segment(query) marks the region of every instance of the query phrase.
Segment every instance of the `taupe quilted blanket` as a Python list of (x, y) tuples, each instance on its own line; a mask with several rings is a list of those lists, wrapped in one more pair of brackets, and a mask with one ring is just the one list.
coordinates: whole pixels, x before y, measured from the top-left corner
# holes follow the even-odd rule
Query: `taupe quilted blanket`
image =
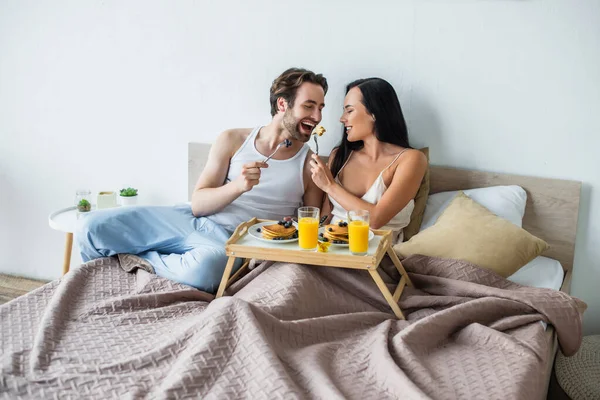
[(212, 296), (139, 270), (131, 274), (122, 270), (116, 258), (107, 258), (87, 263), (60, 279), (0, 307), (1, 378), (0, 398), (80, 399), (84, 398), (217, 399), (271, 399), (275, 398), (362, 399), (402, 398), (407, 399), (536, 399), (542, 396), (546, 345), (542, 320), (556, 326), (561, 346), (566, 355), (576, 351), (581, 342), (581, 316), (586, 304), (561, 292), (523, 287), (465, 263), (416, 256), (403, 261), (418, 289), (406, 288), (400, 303), (409, 321), (396, 320), (366, 272), (280, 263), (261, 263), (228, 291), (231, 296), (211, 301)]

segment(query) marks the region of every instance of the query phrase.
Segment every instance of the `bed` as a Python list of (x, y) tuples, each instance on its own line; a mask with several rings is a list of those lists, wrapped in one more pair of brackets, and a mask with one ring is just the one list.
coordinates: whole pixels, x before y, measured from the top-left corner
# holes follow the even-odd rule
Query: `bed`
[[(518, 185), (527, 191), (527, 202), (522, 227), (529, 232), (547, 241), (551, 248), (543, 256), (559, 261), (563, 269), (563, 275), (557, 274), (537, 281), (541, 287), (551, 287), (570, 294), (581, 189), (581, 182), (577, 181), (553, 179), (459, 169), (431, 165), (430, 170), (430, 194), (451, 191), (506, 185)], [(188, 148), (188, 195), (190, 199), (197, 177), (204, 167), (211, 146), (201, 143), (189, 143)], [(546, 364), (544, 388), (547, 392), (552, 375), (554, 360), (559, 347), (554, 327), (550, 326), (546, 330), (547, 356), (550, 361)], [(556, 279), (560, 279), (560, 284), (556, 287)], [(326, 157), (320, 157), (325, 161)]]
[[(564, 269), (561, 291), (525, 287), (465, 262), (413, 256), (402, 261), (416, 286), (400, 299), (408, 321), (396, 320), (370, 279), (359, 272), (282, 263), (253, 262), (251, 270), (228, 289), (227, 296), (213, 301), (214, 296), (151, 274), (124, 256), (93, 260), (29, 294), (0, 306), (0, 398), (416, 398), (545, 398), (558, 345), (567, 353), (574, 353), (581, 342), (581, 315), (586, 305), (569, 296), (580, 188), (580, 183), (431, 167), (431, 193), (508, 184), (521, 185), (528, 193), (523, 228), (546, 240), (553, 248), (543, 255), (558, 260)], [(204, 164), (210, 145), (193, 143), (189, 145), (189, 194)]]

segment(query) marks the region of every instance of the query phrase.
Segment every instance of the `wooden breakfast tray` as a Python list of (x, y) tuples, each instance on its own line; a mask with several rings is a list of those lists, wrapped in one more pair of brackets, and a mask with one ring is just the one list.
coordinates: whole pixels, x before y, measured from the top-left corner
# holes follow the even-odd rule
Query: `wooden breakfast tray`
[[(340, 268), (360, 269), (368, 271), (398, 319), (405, 319), (398, 305), (398, 301), (406, 284), (412, 287), (412, 283), (401, 263), (391, 246), (391, 231), (385, 230), (372, 230), (375, 236), (369, 243), (368, 253), (364, 256), (358, 256), (352, 255), (347, 247), (343, 247), (331, 245), (327, 253), (303, 251), (299, 248), (297, 241), (289, 243), (268, 242), (257, 239), (248, 234), (248, 228), (257, 223), (269, 221), (260, 219), (254, 218), (239, 225), (224, 246), (229, 257), (216, 297), (221, 297), (228, 286), (232, 283), (247, 269), (250, 259), (255, 259), (315, 265)], [(379, 264), (387, 252), (399, 273), (401, 278), (393, 294), (387, 288), (379, 273)], [(232, 277), (231, 274), (236, 258), (245, 258), (246, 260), (238, 271)]]

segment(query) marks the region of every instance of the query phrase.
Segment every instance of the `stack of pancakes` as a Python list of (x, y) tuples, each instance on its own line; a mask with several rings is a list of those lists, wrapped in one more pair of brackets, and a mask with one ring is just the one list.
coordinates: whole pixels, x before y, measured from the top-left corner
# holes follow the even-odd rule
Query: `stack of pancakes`
[(286, 240), (291, 239), (295, 237), (297, 231), (296, 227), (292, 224), (288, 228), (286, 225), (278, 224), (273, 224), (271, 225), (266, 225), (262, 227), (261, 232), (263, 238), (271, 240)]
[(327, 238), (330, 242), (338, 244), (348, 244), (349, 241), (348, 236), (348, 229), (347, 224), (338, 223), (340, 224), (334, 224), (326, 225), (323, 234), (323, 238)]

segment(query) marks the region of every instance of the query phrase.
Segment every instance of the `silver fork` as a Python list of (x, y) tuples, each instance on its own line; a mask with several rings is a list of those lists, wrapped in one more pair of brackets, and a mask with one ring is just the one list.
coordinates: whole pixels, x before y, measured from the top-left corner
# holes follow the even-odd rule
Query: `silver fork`
[(274, 152), (265, 159), (264, 162), (265, 163), (271, 159), (282, 146), (289, 147), (293, 144), (291, 142), (289, 139), (285, 139), (284, 141), (279, 144), (278, 145)]

